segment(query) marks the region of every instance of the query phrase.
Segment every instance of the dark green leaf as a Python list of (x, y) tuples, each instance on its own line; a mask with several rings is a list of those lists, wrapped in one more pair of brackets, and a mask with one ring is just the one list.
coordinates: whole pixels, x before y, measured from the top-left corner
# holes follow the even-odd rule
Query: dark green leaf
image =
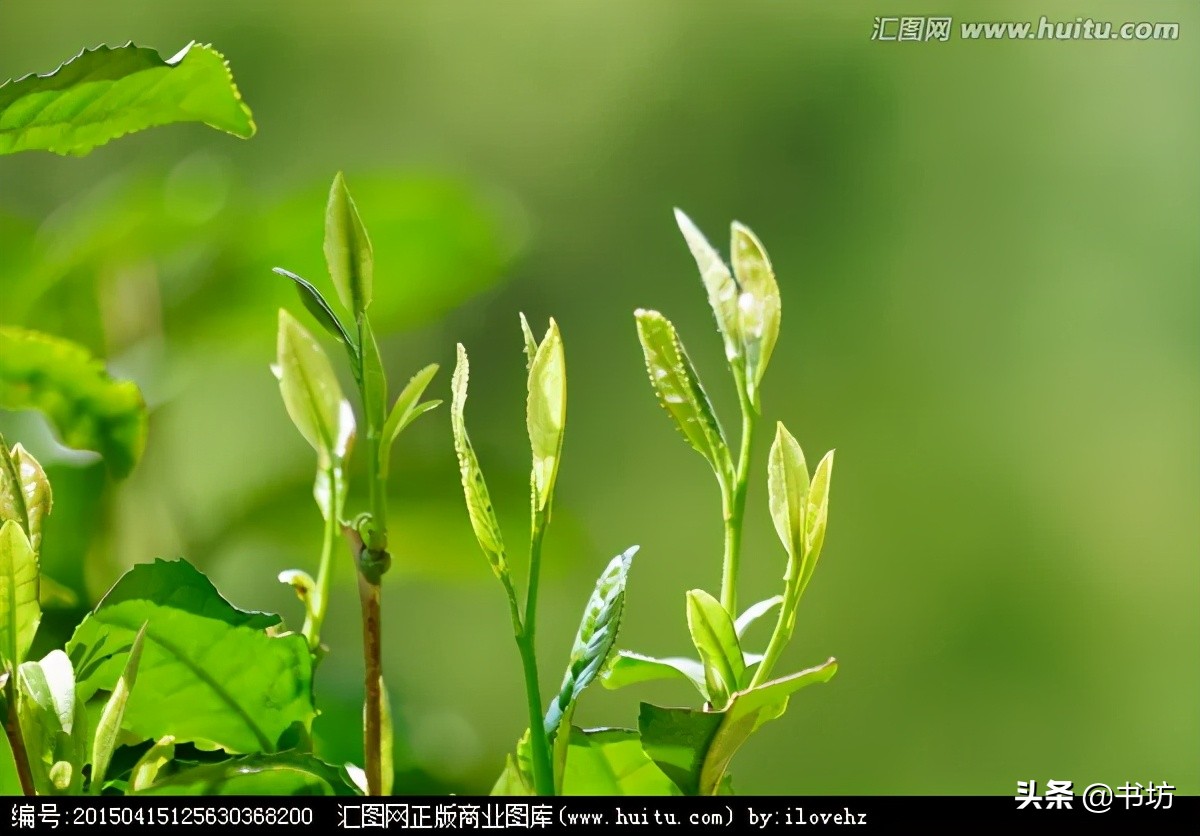
[(315, 286), (298, 275), (283, 268), (275, 267), (274, 272), (293, 281), (302, 303), (318, 323), (329, 333), (347, 345), (350, 350), (352, 358), (357, 356), (357, 343), (345, 328), (325, 298)]
[(39, 604), (39, 575), (36, 557), (22, 528), (15, 520), (9, 520), (0, 525), (0, 670), (15, 670), (26, 658), (41, 619), (41, 610)]
[(244, 753), (275, 750), (295, 723), (307, 728), (313, 718), (312, 661), (305, 639), (298, 634), (270, 635), (266, 629), (280, 624), (279, 616), (238, 610), (221, 597), (210, 581), (185, 561), (159, 561), (136, 566), (125, 574), (77, 628), (67, 647), (78, 674), (80, 698), (89, 699), (98, 690), (113, 690), (124, 668), (137, 631), (146, 624), (145, 645), (138, 671), (138, 687), (130, 694), (122, 727), (137, 739), (157, 739), (170, 734), (179, 742), (195, 742)]
[(166, 61), (155, 50), (129, 45), (114, 48), (105, 46), (83, 51), (52, 72), (40, 75), (30, 74), (0, 86), (0, 155), (29, 150), (45, 150), (64, 155), (83, 155), (117, 137), (155, 126), (179, 122), (199, 122), (246, 139), (256, 132), (250, 111), (241, 98), (224, 57), (210, 46), (192, 43)]
[(681, 794), (680, 789), (644, 751), (638, 733), (627, 729), (610, 729), (582, 730), (576, 727), (570, 727), (570, 744), (563, 783), (563, 794), (573, 796), (676, 796)]
[(101, 452), (118, 479), (127, 475), (140, 458), (145, 442), (147, 420), (145, 406), (138, 388), (132, 382), (112, 380), (102, 364), (76, 343), (15, 327), (0, 327), (0, 410), (39, 409), (48, 417), (67, 446)]
[(636, 545), (612, 559), (600, 576), (585, 609), (571, 652), (569, 664), (557, 697), (551, 702), (545, 718), (545, 732), (553, 740), (564, 717), (569, 715), (575, 703), (607, 661), (617, 635), (624, 606), (626, 585), (632, 560), (638, 549)]
[(272, 755), (254, 755), (184, 769), (136, 792), (137, 795), (194, 796), (207, 795), (345, 796), (353, 794), (335, 767), (325, 763), (310, 755), (289, 752)]
[(730, 482), (733, 468), (728, 446), (710, 401), (671, 323), (657, 311), (638, 310), (635, 314), (639, 334), (651, 383), (661, 404), (670, 415), (689, 444), (707, 459), (724, 486)]
[(346, 184), (342, 173), (338, 172), (331, 187), (326, 212), (324, 251), (328, 268), (334, 285), (343, 304), (356, 318), (361, 316), (371, 303), (373, 286), (373, 256), (371, 243)]

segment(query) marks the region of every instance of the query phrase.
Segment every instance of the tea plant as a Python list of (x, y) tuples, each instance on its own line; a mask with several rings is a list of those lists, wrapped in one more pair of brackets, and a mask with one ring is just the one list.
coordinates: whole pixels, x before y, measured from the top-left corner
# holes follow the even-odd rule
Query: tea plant
[[(641, 706), (639, 728), (643, 750), (687, 794), (713, 794), (726, 788), (728, 765), (739, 747), (763, 724), (784, 714), (790, 694), (812, 683), (828, 681), (837, 671), (836, 660), (776, 680), (770, 678), (793, 633), (798, 605), (816, 567), (824, 541), (833, 453), (826, 453), (810, 477), (801, 447), (780, 421), (777, 425), (768, 463), (769, 506), (774, 525), (787, 554), (783, 592), (738, 612), (738, 575), (753, 435), (761, 412), (761, 384), (780, 330), (781, 302), (772, 266), (762, 245), (747, 227), (733, 223), (731, 249), (732, 272), (688, 217), (677, 210), (676, 219), (701, 274), (723, 343), (737, 393), (742, 427), (736, 463), (723, 428), (672, 323), (658, 311), (638, 310), (634, 316), (652, 387), (686, 441), (707, 460), (716, 477), (721, 497), (724, 544), (719, 598), (700, 588), (685, 593), (687, 622), (698, 658), (656, 658), (626, 651), (617, 653), (603, 671), (602, 683), (610, 689), (653, 679), (679, 677), (693, 684), (705, 702), (702, 710)], [(750, 625), (777, 609), (775, 627), (763, 655), (747, 652), (741, 643)]]
[(392, 734), (382, 670), (381, 578), (392, 562), (388, 548), (387, 481), (391, 449), (397, 437), (413, 420), (442, 402), (420, 400), (439, 367), (434, 363), (420, 370), (400, 393), (388, 413), (388, 385), (377, 341), (367, 311), (373, 296), (373, 255), (371, 243), (341, 173), (333, 181), (326, 212), (324, 251), (337, 296), (352, 317), (353, 327), (348, 329), (314, 284), (280, 267), (276, 271), (292, 280), (305, 306), (321, 326), (343, 344), (348, 356), (366, 428), (369, 509), (348, 522), (343, 519), (347, 490), (346, 465), (356, 433), (354, 411), (343, 395), (329, 360), (313, 337), (286, 311), (280, 310), (276, 370), (286, 408), (293, 422), (318, 455), (318, 470), (313, 492), (326, 524), (316, 580), (298, 569), (283, 573), (280, 579), (293, 585), (307, 610), (303, 633), (315, 653), (320, 647), (319, 634), (328, 603), (334, 541), (339, 530), (345, 534), (356, 562), (363, 628), (365, 670), (364, 743), (366, 792), (371, 795), (390, 794), (392, 777)]

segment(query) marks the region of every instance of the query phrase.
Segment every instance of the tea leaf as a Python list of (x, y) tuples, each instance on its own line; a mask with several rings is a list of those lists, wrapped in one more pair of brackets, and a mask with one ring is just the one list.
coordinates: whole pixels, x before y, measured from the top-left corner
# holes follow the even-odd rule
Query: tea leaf
[(531, 747), (529, 730), (527, 729), (516, 746), (516, 753), (507, 755), (505, 767), (490, 791), (491, 796), (535, 796), (536, 792), (533, 779), (533, 771)]
[(378, 344), (368, 318), (364, 317), (360, 320), (363, 403), (367, 427), (383, 428), (387, 413), (387, 388), (386, 375)]
[(92, 748), (92, 762), (91, 785), (97, 795), (104, 784), (104, 779), (113, 754), (117, 746), (126, 706), (131, 692), (135, 684), (144, 642), (146, 627), (144, 623), (134, 639), (123, 671), (102, 711), (97, 725)]
[(438, 364), (430, 364), (419, 371), (412, 377), (398, 396), (383, 428), (380, 452), (382, 470), (386, 474), (391, 448), (399, 434), (414, 420), (425, 412), (440, 405), (441, 401), (418, 402), (439, 369)]
[(735, 277), (741, 291), (738, 301), (738, 330), (741, 336), (745, 354), (745, 382), (748, 399), (757, 407), (759, 400), (759, 388), (779, 334), (781, 318), (781, 304), (779, 291), (771, 264), (761, 243), (747, 227), (735, 222), (732, 227), (731, 259)]
[(571, 726), (569, 750), (564, 773), (562, 794), (574, 796), (676, 796), (683, 794), (679, 789), (643, 750), (638, 732), (626, 729), (598, 729), (585, 731)]
[(42, 520), (51, 512), (53, 503), (51, 486), (39, 462), (18, 443), (9, 450), (0, 436), (0, 521), (16, 520), (25, 531), (35, 554), (40, 554)]
[(519, 316), (524, 339), (524, 348), (527, 360), (527, 371), (531, 368), (538, 348), (538, 343), (523, 312)]
[(83, 738), (86, 732), (86, 718), (81, 701), (77, 700), (74, 672), (70, 660), (62, 650), (54, 650), (39, 662), (25, 662), (17, 669), (17, 711), (22, 733), (30, 758), (30, 765), (35, 784), (42, 794), (60, 794), (66, 792), (78, 792), (82, 785), (82, 767), (86, 754)]
[(80, 156), (120, 136), (155, 126), (179, 122), (199, 122), (245, 139), (256, 133), (252, 115), (240, 96), (225, 58), (210, 46), (192, 43), (166, 61), (154, 50), (131, 45), (86, 49), (48, 74), (30, 74), (0, 86), (0, 155), (29, 150), (44, 150), (63, 155)]
[(565, 429), (566, 407), (566, 374), (563, 342), (557, 325), (552, 318), (546, 336), (538, 346), (531, 362), (528, 375), (527, 430), (531, 445), (533, 462), (532, 481), (535, 509), (545, 511), (550, 504), (559, 466)]
[(124, 478), (140, 458), (145, 442), (147, 416), (141, 393), (133, 382), (115, 380), (108, 376), (103, 364), (74, 342), (14, 327), (2, 326), (0, 330), (0, 410), (40, 409), (55, 427), (63, 443), (72, 448), (93, 450), (102, 454), (115, 476)]
[(343, 397), (340, 385), (325, 352), (308, 331), (286, 310), (280, 309), (277, 348), (277, 361), (281, 391), (286, 409), (293, 423), (316, 452), (322, 468), (328, 466), (346, 433), (341, 405)]
[(298, 275), (283, 268), (275, 267), (273, 272), (292, 280), (303, 305), (320, 325), (330, 334), (345, 344), (350, 350), (352, 357), (356, 357), (358, 349), (356, 342), (346, 329), (325, 298), (315, 286)]
[(135, 635), (145, 624), (145, 640), (138, 672), (139, 687), (130, 692), (122, 728), (135, 739), (158, 739), (169, 734), (177, 740), (239, 753), (274, 751), (294, 733), (293, 726), (308, 727), (314, 716), (311, 655), (304, 637), (295, 633), (271, 635), (266, 630), (281, 624), (277, 615), (238, 610), (221, 597), (210, 581), (185, 561), (160, 561), (138, 565), (123, 575), (75, 631), (66, 648), (77, 670), (80, 699), (88, 700), (99, 690), (114, 690), (125, 667)]
[(262, 795), (297, 796), (347, 796), (353, 794), (336, 767), (323, 762), (313, 756), (296, 752), (249, 756), (191, 767), (180, 771), (136, 792), (137, 795), (195, 796), (202, 795), (239, 796)]
[(815, 470), (807, 499), (804, 536), (806, 556), (801, 582), (801, 589), (806, 586), (814, 570), (822, 550), (828, 515), (828, 499), (835, 451), (829, 451), (822, 459)]
[(801, 447), (780, 421), (769, 455), (768, 468), (768, 484), (769, 506), (776, 531), (789, 556), (786, 578), (792, 579), (804, 552), (804, 524), (809, 483), (809, 477), (805, 460)]
[(671, 323), (657, 311), (638, 310), (634, 313), (650, 379), (660, 403), (672, 417), (686, 440), (707, 459), (723, 485), (731, 482), (733, 468), (729, 448), (710, 401)]
[(371, 303), (373, 284), (373, 254), (370, 240), (346, 184), (343, 173), (338, 172), (331, 186), (326, 214), (324, 249), (328, 269), (341, 302), (356, 318), (360, 317)]
[(719, 709), (724, 707), (733, 693), (738, 689), (745, 673), (745, 664), (734, 626), (729, 614), (717, 599), (703, 590), (696, 589), (687, 592), (687, 618), (692, 640), (704, 664), (706, 684), (712, 706)]
[(460, 343), (457, 347), (457, 363), (452, 379), (452, 392), (451, 415), (453, 436), (468, 513), (477, 540), (497, 577), (502, 579), (509, 573), (502, 535), (482, 471), (466, 430), (464, 412), (469, 376), (469, 360), (464, 346)]
[(624, 606), (626, 585), (632, 560), (638, 549), (635, 545), (611, 560), (600, 576), (586, 606), (572, 649), (568, 666), (558, 696), (551, 702), (545, 718), (545, 732), (553, 740), (564, 717), (569, 715), (580, 696), (607, 661), (617, 635)]
[(175, 753), (174, 737), (166, 736), (157, 741), (145, 752), (132, 769), (129, 781), (130, 790), (136, 792), (149, 788), (157, 780), (161, 770), (174, 759)]
[(745, 634), (753, 623), (764, 616), (784, 601), (783, 595), (777, 595), (752, 605), (739, 616), (735, 623), (735, 631), (739, 639), (743, 638)]
[(731, 364), (742, 360), (743, 352), (740, 335), (738, 304), (739, 289), (729, 269), (720, 256), (686, 214), (676, 208), (675, 219), (695, 260), (707, 292), (709, 302), (724, 342), (726, 357)]
[(710, 701), (703, 664), (695, 659), (680, 657), (656, 658), (628, 651), (619, 651), (610, 661), (601, 674), (601, 682), (605, 688), (613, 690), (641, 682), (670, 678), (682, 678), (696, 687), (707, 703)]
[(0, 670), (15, 670), (26, 658), (41, 619), (41, 610), (39, 604), (39, 571), (35, 554), (24, 531), (16, 521), (9, 520), (0, 525)]

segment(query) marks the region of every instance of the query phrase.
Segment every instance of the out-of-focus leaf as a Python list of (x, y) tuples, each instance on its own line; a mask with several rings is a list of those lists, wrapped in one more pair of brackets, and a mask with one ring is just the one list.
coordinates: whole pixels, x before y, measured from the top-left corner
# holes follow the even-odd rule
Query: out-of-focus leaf
[(634, 546), (612, 559), (600, 576), (585, 608), (571, 652), (570, 659), (559, 693), (551, 702), (545, 718), (545, 732), (550, 739), (554, 738), (565, 716), (569, 716), (577, 700), (607, 661), (617, 636), (624, 607), (626, 586), (630, 567), (638, 548)]
[(79, 791), (82, 786), (82, 768), (86, 755), (86, 720), (82, 705), (77, 699), (74, 673), (70, 660), (62, 650), (54, 650), (39, 662), (24, 662), (18, 669), (17, 680), (18, 715), (35, 785), (42, 794), (62, 794)]
[(395, 776), (394, 755), (394, 745), (395, 741), (393, 720), (389, 693), (381, 677), (380, 681), (381, 701), (381, 717), (380, 730), (381, 744), (380, 748), (381, 794), (386, 797), (391, 795)]
[(740, 361), (744, 355), (740, 336), (738, 307), (739, 289), (729, 269), (716, 251), (686, 214), (676, 208), (675, 219), (695, 260), (707, 292), (709, 302), (724, 342), (726, 357), (731, 364)]
[(601, 681), (604, 687), (613, 690), (641, 682), (672, 678), (682, 678), (696, 687), (707, 703), (711, 701), (705, 678), (705, 671), (702, 663), (694, 659), (683, 657), (670, 657), (656, 658), (628, 651), (621, 651), (613, 656), (601, 675)]
[(307, 330), (286, 310), (280, 308), (277, 347), (277, 366), (281, 391), (286, 409), (295, 426), (317, 453), (320, 466), (325, 468), (334, 458), (339, 439), (344, 435), (341, 424), (343, 395), (332, 366), (322, 348)]
[(36, 557), (23, 529), (15, 520), (9, 520), (0, 525), (0, 670), (15, 670), (26, 658), (41, 619), (41, 610), (39, 604), (39, 575)]
[(185, 561), (159, 561), (138, 565), (125, 574), (77, 628), (67, 647), (77, 672), (80, 697), (88, 700), (97, 690), (113, 690), (123, 670), (135, 635), (145, 625), (145, 644), (138, 672), (139, 687), (132, 692), (126, 706), (123, 729), (137, 739), (157, 739), (170, 734), (178, 741), (214, 745), (235, 753), (274, 752), (295, 723), (308, 728), (313, 717), (312, 658), (305, 640), (300, 634), (269, 635), (266, 629), (280, 624), (278, 615), (238, 610), (221, 597), (210, 581)]
[(137, 795), (195, 796), (210, 795), (349, 796), (353, 794), (335, 767), (325, 763), (310, 755), (293, 752), (267, 755), (253, 755), (184, 769), (136, 792)]
[(296, 274), (282, 268), (276, 267), (273, 272), (292, 280), (302, 303), (314, 318), (326, 331), (349, 347), (353, 356), (357, 351), (357, 345), (355, 340), (345, 328), (339, 318), (319, 290), (309, 282)]
[(129, 781), (129, 786), (132, 791), (144, 790), (154, 784), (163, 768), (170, 764), (175, 755), (175, 745), (174, 738), (170, 736), (165, 736), (154, 743), (141, 757), (132, 769)]
[(505, 766), (489, 794), (495, 796), (532, 796), (536, 795), (533, 777), (532, 755), (529, 731), (527, 729), (518, 742), (515, 754), (507, 754)]
[(781, 304), (779, 291), (771, 264), (763, 247), (755, 235), (744, 225), (735, 222), (732, 226), (731, 258), (734, 274), (741, 291), (737, 306), (739, 330), (745, 353), (745, 384), (749, 400), (757, 407), (761, 382), (779, 334), (781, 319)]
[(361, 316), (372, 301), (374, 260), (371, 243), (349, 191), (343, 173), (337, 172), (331, 187), (326, 211), (324, 251), (328, 268), (339, 297), (343, 304), (356, 318)]
[(155, 50), (131, 45), (87, 49), (49, 73), (28, 75), (0, 86), (0, 155), (29, 150), (44, 150), (64, 155), (83, 155), (113, 139), (154, 126), (180, 122), (199, 122), (246, 139), (256, 133), (252, 115), (240, 96), (225, 58), (210, 46), (192, 43), (166, 61)]
[(670, 321), (656, 311), (639, 310), (634, 313), (651, 383), (662, 406), (671, 416), (687, 442), (707, 459), (724, 486), (730, 483), (733, 467), (727, 443), (710, 401)]
[(718, 600), (704, 590), (694, 589), (686, 593), (687, 607), (687, 619), (692, 640), (704, 664), (706, 684), (712, 706), (718, 710), (724, 707), (731, 696), (741, 686), (745, 671), (745, 662), (731, 617)]
[(145, 638), (144, 624), (133, 640), (124, 669), (101, 713), (97, 726), (92, 746), (92, 768), (91, 779), (93, 790), (98, 794), (102, 786), (113, 754), (117, 747), (126, 706), (131, 692), (135, 684)]
[(677, 796), (682, 794), (680, 790), (643, 750), (638, 732), (627, 729), (604, 729), (586, 730), (570, 727), (570, 744), (563, 783), (563, 794), (574, 796)]
[(51, 512), (53, 500), (51, 486), (40, 463), (18, 443), (9, 450), (0, 435), (0, 522), (15, 520), (25, 529), (35, 555), (40, 553), (42, 520)]
[(452, 379), (452, 398), (451, 413), (453, 436), (468, 513), (477, 540), (497, 577), (502, 579), (508, 575), (507, 559), (501, 532), (482, 471), (466, 430), (464, 413), (469, 377), (469, 360), (464, 346), (459, 344), (457, 348), (457, 363)]
[(115, 380), (108, 376), (103, 364), (78, 345), (66, 340), (14, 327), (0, 327), (0, 409), (38, 409), (48, 416), (66, 446), (100, 452), (118, 478), (126, 476), (140, 458), (145, 442), (147, 418), (144, 402), (136, 384)]
[(837, 662), (831, 658), (824, 664), (734, 694), (725, 711), (705, 711), (683, 708), (665, 708), (643, 703), (639, 717), (639, 729), (644, 750), (686, 795), (711, 795), (720, 791), (733, 757), (750, 736), (765, 723), (782, 715), (792, 694), (802, 688), (815, 683), (826, 682), (837, 672)]
[(79, 597), (74, 590), (42, 573), (39, 578), (39, 603), (43, 609), (69, 609), (78, 605)]
[(560, 461), (565, 428), (566, 408), (566, 372), (563, 342), (557, 325), (552, 318), (548, 330), (542, 342), (538, 345), (530, 364), (528, 377), (527, 430), (531, 445), (533, 462), (532, 473), (533, 505), (539, 511), (545, 511), (551, 501)]

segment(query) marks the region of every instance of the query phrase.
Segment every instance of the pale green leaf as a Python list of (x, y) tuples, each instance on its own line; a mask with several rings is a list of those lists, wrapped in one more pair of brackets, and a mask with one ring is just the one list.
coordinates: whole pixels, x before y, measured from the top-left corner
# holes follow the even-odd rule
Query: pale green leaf
[(146, 789), (155, 783), (163, 769), (174, 760), (175, 752), (175, 744), (173, 736), (165, 736), (154, 743), (141, 757), (132, 769), (129, 781), (130, 790), (134, 792)]
[(528, 728), (518, 742), (515, 754), (506, 755), (505, 767), (490, 791), (491, 796), (535, 796), (536, 792), (534, 784), (530, 734)]
[(551, 319), (547, 334), (537, 348), (530, 366), (528, 377), (527, 428), (532, 450), (532, 481), (535, 510), (544, 511), (550, 504), (561, 458), (566, 416), (566, 376), (564, 347), (557, 324)]
[(294, 735), (294, 728), (308, 728), (315, 714), (312, 689), (312, 658), (305, 637), (294, 633), (273, 636), (268, 630), (281, 624), (277, 615), (243, 611), (232, 607), (203, 575), (185, 561), (160, 561), (135, 566), (121, 578), (76, 629), (67, 647), (77, 672), (80, 697), (89, 700), (97, 690), (113, 691), (124, 669), (137, 631), (145, 624), (145, 641), (138, 673), (138, 687), (129, 695), (122, 728), (134, 739), (158, 739), (169, 734), (179, 741), (219, 747), (236, 754), (276, 750)]
[(388, 394), (386, 375), (379, 347), (369, 320), (365, 315), (360, 322), (362, 344), (361, 349), (362, 375), (362, 395), (367, 427), (383, 428), (385, 421)]
[(415, 418), (440, 404), (440, 400), (418, 403), (439, 369), (438, 364), (430, 364), (415, 374), (396, 398), (381, 434), (380, 463), (382, 472), (386, 475), (392, 446), (399, 435)]
[(683, 657), (667, 657), (659, 658), (647, 656), (629, 651), (620, 651), (611, 658), (601, 674), (601, 681), (605, 688), (612, 690), (643, 682), (671, 678), (681, 678), (691, 683), (700, 693), (706, 702), (711, 701), (707, 688), (704, 665), (695, 659)]
[(822, 458), (814, 472), (811, 486), (808, 493), (805, 520), (804, 542), (806, 555), (804, 569), (801, 581), (801, 588), (806, 586), (814, 570), (823, 546), (828, 516), (828, 502), (834, 455), (832, 449)]
[(111, 379), (103, 364), (82, 347), (70, 341), (14, 327), (2, 326), (0, 330), (0, 410), (39, 409), (52, 422), (64, 444), (72, 448), (93, 450), (102, 454), (117, 478), (126, 476), (141, 457), (145, 442), (147, 420), (145, 404), (135, 383)]
[(723, 708), (733, 693), (740, 687), (745, 671), (745, 663), (733, 622), (729, 614), (718, 600), (704, 590), (694, 589), (686, 593), (688, 626), (694, 644), (704, 665), (706, 684), (712, 706), (717, 709)]
[(508, 573), (507, 559), (501, 532), (482, 471), (466, 430), (464, 413), (469, 377), (469, 362), (465, 347), (459, 344), (457, 348), (457, 363), (452, 379), (452, 393), (451, 416), (454, 441), (468, 513), (476, 538), (497, 577), (504, 578)]
[(300, 601), (305, 604), (306, 611), (310, 610), (310, 602), (316, 589), (316, 583), (310, 574), (302, 570), (293, 569), (281, 571), (278, 575), (279, 581), (292, 587)]
[(356, 341), (347, 330), (326, 299), (314, 285), (298, 275), (283, 268), (275, 267), (274, 272), (291, 280), (296, 288), (302, 303), (318, 323), (329, 333), (343, 343), (349, 348), (352, 359), (357, 360), (358, 347)]
[(29, 150), (44, 150), (65, 155), (83, 155), (113, 139), (151, 127), (179, 122), (199, 122), (245, 139), (256, 133), (253, 120), (235, 85), (226, 59), (210, 46), (192, 43), (166, 61), (154, 50), (130, 44), (114, 48), (106, 46), (85, 50), (53, 71), (40, 75), (30, 74), (0, 86), (0, 155)]
[(733, 469), (729, 448), (710, 401), (671, 323), (657, 311), (637, 310), (635, 314), (639, 337), (643, 350), (650, 380), (660, 403), (672, 418), (688, 443), (706, 458), (723, 484), (730, 483)]
[(182, 770), (138, 791), (136, 795), (157, 796), (328, 796), (353, 794), (336, 767), (327, 764), (310, 755), (295, 752), (264, 755), (260, 754), (196, 766)]
[(545, 718), (545, 731), (548, 738), (554, 738), (564, 717), (568, 716), (582, 693), (597, 675), (607, 660), (617, 636), (624, 607), (626, 586), (630, 567), (638, 548), (634, 546), (612, 559), (600, 576), (586, 606), (572, 648), (569, 662), (559, 693), (551, 702)]
[(720, 256), (686, 214), (676, 208), (675, 219), (695, 260), (707, 292), (709, 302), (724, 342), (726, 357), (731, 364), (740, 361), (743, 354), (740, 333), (738, 305), (739, 289), (729, 269)]
[(39, 600), (39, 571), (35, 554), (22, 527), (15, 520), (9, 520), (0, 525), (0, 670), (15, 670), (26, 658), (41, 619)]
[(677, 796), (682, 794), (679, 789), (643, 750), (638, 732), (626, 729), (608, 729), (582, 730), (576, 727), (570, 727), (570, 744), (563, 783), (563, 794), (573, 796)]
[(389, 797), (392, 793), (395, 774), (394, 757), (394, 727), (389, 693), (381, 676), (380, 681), (381, 703), (380, 746), (381, 795)]
[(124, 669), (101, 713), (97, 726), (92, 746), (92, 770), (91, 779), (93, 790), (98, 794), (103, 784), (113, 754), (117, 747), (126, 706), (135, 684), (144, 644), (146, 625), (143, 625), (134, 638)]
[(82, 766), (86, 757), (86, 715), (76, 693), (74, 671), (67, 654), (60, 650), (54, 650), (40, 661), (23, 663), (17, 671), (17, 712), (35, 785), (42, 794), (77, 792), (82, 788)]
[(778, 535), (789, 555), (786, 577), (790, 580), (795, 576), (804, 551), (804, 523), (809, 482), (809, 477), (804, 455), (800, 446), (783, 424), (779, 422), (768, 460), (768, 491), (770, 512)]
[(39, 462), (18, 443), (9, 450), (0, 436), (0, 521), (15, 520), (25, 529), (35, 555), (40, 553), (42, 522), (52, 509), (52, 490), (45, 473)]
[(738, 301), (739, 329), (745, 353), (745, 382), (748, 397), (754, 405), (758, 406), (760, 385), (778, 337), (781, 320), (781, 303), (779, 290), (771, 264), (761, 243), (747, 227), (735, 222), (732, 227), (731, 259), (735, 277), (741, 291)]
[(316, 452), (322, 468), (334, 459), (339, 443), (347, 434), (341, 403), (344, 399), (337, 378), (325, 352), (308, 331), (286, 310), (280, 308), (277, 347), (277, 362), (281, 391), (286, 409), (293, 423)]
[(745, 610), (737, 619), (735, 623), (735, 631), (740, 641), (754, 623), (782, 603), (784, 599), (782, 595), (776, 595), (758, 602)]
[(527, 372), (532, 365), (538, 348), (538, 343), (523, 312), (519, 316), (524, 339), (524, 348), (527, 360)]
[(371, 242), (347, 187), (343, 173), (338, 172), (331, 186), (326, 213), (324, 251), (327, 264), (333, 283), (343, 304), (356, 318), (361, 316), (371, 302), (373, 286), (373, 256)]

